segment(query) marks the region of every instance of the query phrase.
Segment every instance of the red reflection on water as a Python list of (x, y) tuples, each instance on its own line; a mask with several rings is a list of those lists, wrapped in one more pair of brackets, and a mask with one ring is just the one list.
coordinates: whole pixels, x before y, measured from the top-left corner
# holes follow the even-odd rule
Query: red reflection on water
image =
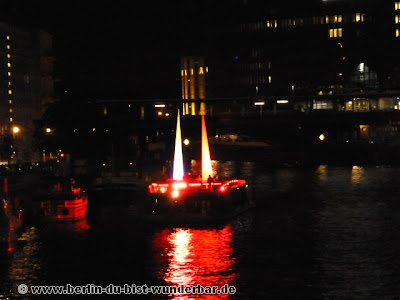
[(87, 219), (86, 218), (75, 222), (74, 221), (75, 229), (79, 231), (80, 230), (85, 231), (90, 229), (91, 227)]
[[(180, 228), (172, 230), (165, 229), (156, 234), (153, 240), (153, 244), (156, 262), (160, 270), (158, 276), (171, 286), (205, 285), (222, 287), (224, 285), (234, 285), (236, 274), (233, 266), (235, 261), (232, 252), (231, 244), (233, 231), (230, 225), (228, 225), (222, 229), (184, 229)], [(230, 295), (172, 295), (172, 299), (213, 299), (227, 299)]]

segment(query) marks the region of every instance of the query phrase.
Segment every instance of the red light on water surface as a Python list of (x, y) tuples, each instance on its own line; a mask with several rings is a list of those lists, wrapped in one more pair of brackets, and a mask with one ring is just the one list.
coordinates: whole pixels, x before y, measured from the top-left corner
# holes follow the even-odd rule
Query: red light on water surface
[[(162, 271), (156, 275), (161, 278), (168, 284), (172, 286), (189, 285), (207, 285), (222, 286), (226, 284), (234, 286), (236, 275), (233, 267), (235, 260), (233, 256), (231, 245), (233, 232), (230, 224), (221, 229), (186, 229), (180, 228), (172, 229), (164, 229), (157, 233), (153, 238), (154, 259), (157, 265), (157, 269)], [(195, 299), (228, 299), (230, 295), (195, 295)], [(172, 299), (183, 299), (181, 295), (172, 295)], [(191, 295), (187, 295), (184, 299), (192, 299)]]

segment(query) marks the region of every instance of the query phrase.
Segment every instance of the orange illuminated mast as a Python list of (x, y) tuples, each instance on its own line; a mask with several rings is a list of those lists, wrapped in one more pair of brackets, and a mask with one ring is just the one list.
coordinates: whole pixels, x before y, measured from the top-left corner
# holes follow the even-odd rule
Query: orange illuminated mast
[(205, 118), (204, 115), (201, 115), (202, 129), (202, 144), (201, 142), (202, 148), (202, 158), (201, 156), (202, 162), (202, 181), (203, 183), (207, 182), (207, 181), (210, 175), (212, 178), (212, 168), (211, 161), (210, 152), (207, 133), (205, 122)]

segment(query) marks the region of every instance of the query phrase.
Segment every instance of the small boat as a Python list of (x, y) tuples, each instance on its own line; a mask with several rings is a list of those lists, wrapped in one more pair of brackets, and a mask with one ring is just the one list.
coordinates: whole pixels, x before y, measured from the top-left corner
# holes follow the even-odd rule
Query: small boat
[[(213, 158), (219, 161), (236, 161), (245, 159), (247, 161), (255, 161), (275, 163), (276, 159), (278, 158), (276, 146), (269, 142), (263, 139), (242, 134), (232, 133), (225, 134), (219, 134), (212, 136), (208, 139), (208, 142), (213, 151)], [(202, 146), (198, 146), (204, 142), (200, 139), (185, 148), (188, 149), (191, 157), (197, 157)]]
[(40, 189), (34, 194), (32, 201), (32, 205), (34, 217), (38, 218), (42, 222), (54, 222), (77, 221), (86, 218), (88, 205), (88, 196), (80, 187), (76, 187), (74, 181), (57, 180), (57, 182), (55, 183)]
[(148, 187), (148, 200), (144, 205), (144, 219), (151, 222), (178, 225), (189, 225), (197, 223), (217, 223), (224, 222), (254, 207), (255, 207), (252, 190), (247, 183), (245, 179), (236, 179), (230, 178), (219, 180), (212, 176), (213, 175), (209, 145), (208, 141), (204, 115), (201, 116), (202, 126), (201, 159), (202, 162), (201, 173), (197, 179), (184, 177), (181, 134), (179, 110), (178, 110), (173, 169), (173, 177), (169, 179), (151, 183)]
[(212, 146), (227, 146), (231, 147), (252, 148), (263, 148), (267, 149), (272, 147), (272, 145), (264, 141), (258, 140), (249, 136), (241, 134), (220, 134), (209, 138), (209, 141)]
[(113, 172), (103, 172), (100, 177), (96, 177), (90, 186), (88, 192), (91, 198), (95, 199), (95, 202), (105, 202), (110, 203), (125, 202), (129, 202), (133, 201), (135, 195), (140, 191), (144, 189), (145, 185), (145, 181), (140, 178), (133, 172), (121, 172), (117, 173)]

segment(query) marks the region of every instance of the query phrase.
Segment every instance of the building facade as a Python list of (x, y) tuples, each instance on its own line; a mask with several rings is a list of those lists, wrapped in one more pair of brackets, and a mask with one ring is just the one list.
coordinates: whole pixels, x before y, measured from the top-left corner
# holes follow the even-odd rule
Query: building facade
[(46, 108), (47, 104), (54, 101), (54, 88), (52, 46), (52, 36), (46, 32), (36, 29), (18, 28), (5, 23), (0, 23), (0, 128), (2, 145), (0, 154), (3, 161), (26, 161), (32, 159), (32, 139), (34, 128), (34, 121), (40, 119)]
[[(218, 45), (218, 35), (209, 46), (207, 57), (210, 69), (209, 93), (210, 97), (221, 97), (234, 95), (238, 97), (285, 95), (310, 95), (354, 93), (369, 91), (395, 90), (400, 89), (400, 60), (398, 54), (400, 50), (400, 1), (392, 0), (379, 1), (369, 0), (360, 1), (354, 0), (290, 1), (268, 1), (246, 0), (237, 5), (238, 15), (238, 22), (224, 32), (224, 45)], [(216, 44), (221, 48), (217, 51), (211, 50)], [(225, 65), (221, 71), (222, 60)]]
[(206, 109), (204, 100), (206, 99), (206, 77), (208, 73), (208, 67), (206, 65), (204, 57), (187, 56), (181, 58), (181, 81), (182, 93), (183, 107), (182, 109), (183, 115), (190, 115), (205, 114)]

